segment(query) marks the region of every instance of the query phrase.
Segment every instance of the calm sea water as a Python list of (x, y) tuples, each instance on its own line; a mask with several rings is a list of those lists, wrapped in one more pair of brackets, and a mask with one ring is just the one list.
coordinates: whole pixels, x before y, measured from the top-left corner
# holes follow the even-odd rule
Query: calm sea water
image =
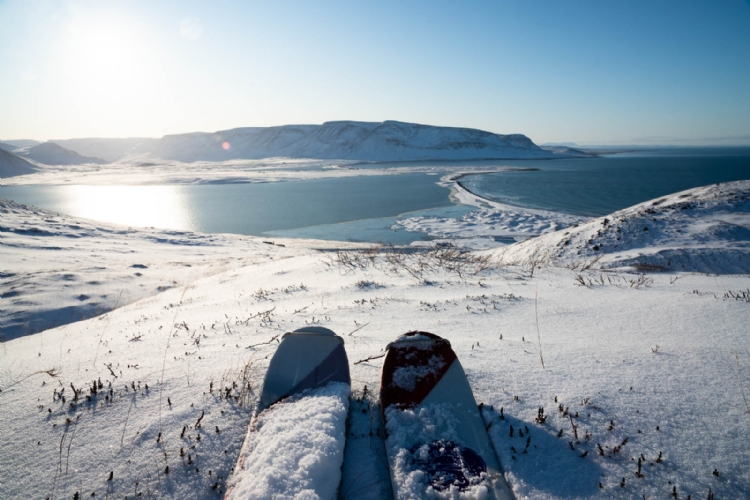
[[(0, 197), (81, 217), (134, 226), (147, 226), (214, 233), (228, 233), (406, 244), (426, 236), (390, 228), (397, 218), (421, 215), (458, 218), (473, 208), (454, 205), (449, 199), (449, 190), (437, 185), (440, 176), (420, 174), (403, 174), (324, 179), (296, 182), (167, 186), (0, 186)], [(667, 148), (655, 150), (634, 150), (602, 157), (552, 160), (519, 160), (364, 164), (354, 167), (363, 170), (374, 168), (396, 169), (414, 165), (477, 168), (505, 166), (522, 167), (523, 171), (470, 175), (461, 180), (463, 185), (480, 196), (515, 205), (587, 216), (600, 216), (651, 199), (697, 186), (750, 178), (750, 148)]]
[(536, 160), (496, 162), (503, 165), (529, 168), (533, 170), (467, 176), (460, 180), (466, 188), (480, 196), (518, 206), (543, 209), (585, 216), (601, 216), (658, 197), (695, 187), (721, 182), (750, 179), (750, 148), (664, 148), (666, 149), (633, 151), (596, 158), (568, 159), (542, 161)]
[(471, 209), (456, 207), (449, 199), (449, 190), (436, 184), (438, 177), (424, 174), (332, 178), (295, 182), (161, 186), (0, 186), (0, 197), (80, 217), (133, 226), (155, 227), (213, 233), (231, 233), (253, 235), (268, 234), (303, 237), (291, 230), (305, 228), (305, 237), (359, 241), (381, 241), (396, 244), (405, 244), (425, 237), (423, 235), (389, 229), (398, 215), (409, 213), (439, 215), (446, 209), (450, 215), (459, 216)]

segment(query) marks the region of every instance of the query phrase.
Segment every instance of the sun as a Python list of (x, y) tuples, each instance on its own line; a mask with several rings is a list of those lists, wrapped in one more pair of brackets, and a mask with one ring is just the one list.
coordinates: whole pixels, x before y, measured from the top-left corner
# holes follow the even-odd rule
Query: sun
[(153, 42), (140, 24), (121, 15), (101, 15), (81, 16), (67, 25), (58, 50), (58, 59), (62, 86), (68, 97), (75, 102), (80, 112), (95, 119), (105, 113), (109, 116), (114, 113), (124, 116), (155, 101), (161, 69)]

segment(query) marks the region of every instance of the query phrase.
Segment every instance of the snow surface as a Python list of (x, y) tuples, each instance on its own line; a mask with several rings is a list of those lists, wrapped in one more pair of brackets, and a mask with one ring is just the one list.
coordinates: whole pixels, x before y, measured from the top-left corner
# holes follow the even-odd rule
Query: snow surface
[(344, 454), (350, 387), (343, 383), (332, 383), (325, 387), (306, 391), (299, 395), (285, 399), (262, 412), (252, 420), (239, 460), (241, 464), (234, 472), (228, 486), (227, 499), (297, 499), (304, 500), (335, 499), (338, 491)]
[[(402, 333), (419, 329), (447, 337), (465, 369), (511, 487), (518, 498), (669, 498), (676, 486), (678, 498), (706, 498), (710, 488), (717, 498), (750, 497), (750, 336), (750, 277), (743, 270), (747, 183), (732, 183), (679, 194), (613, 214), (607, 223), (621, 228), (610, 237), (600, 218), (503, 248), (465, 254), (490, 257), (490, 267), (478, 273), (458, 272), (421, 252), (404, 254), (399, 267), (391, 254), (377, 253), (374, 245), (275, 239), (272, 245), (250, 237), (134, 229), (87, 221), (4, 201), (0, 218), (0, 302), (3, 333), (14, 324), (0, 348), (0, 498), (96, 497), (221, 498), (240, 453), (264, 371), (282, 333), (307, 325), (328, 327), (345, 337), (353, 388), (341, 492), (348, 499), (388, 498), (389, 476), (376, 403), (384, 347)], [(704, 262), (710, 274), (665, 268), (614, 264), (623, 241), (633, 241), (628, 252), (641, 260), (668, 248), (688, 263)], [(648, 217), (654, 240), (647, 239), (641, 225)], [(605, 250), (596, 254), (587, 241), (595, 237)], [(570, 255), (556, 244), (572, 236)], [(537, 250), (556, 258), (535, 260)], [(351, 267), (342, 257), (359, 255)], [(80, 314), (95, 299), (97, 309)], [(546, 419), (537, 423), (541, 406)]]

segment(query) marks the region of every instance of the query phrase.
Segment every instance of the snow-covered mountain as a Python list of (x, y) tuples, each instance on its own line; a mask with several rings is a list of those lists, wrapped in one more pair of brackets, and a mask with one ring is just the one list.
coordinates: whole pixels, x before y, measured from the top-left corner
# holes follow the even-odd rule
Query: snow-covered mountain
[(83, 156), (99, 158), (103, 159), (109, 162), (113, 162), (129, 154), (134, 147), (157, 141), (155, 138), (84, 138), (80, 139), (54, 140), (49, 141), (70, 150), (74, 151)]
[[(475, 129), (433, 126), (392, 121), (377, 122), (333, 121), (318, 125), (287, 125), (271, 127), (244, 127), (208, 133), (202, 132), (168, 135), (159, 139), (147, 138), (93, 138), (56, 140), (24, 149), (20, 154), (36, 161), (48, 164), (75, 164), (113, 162), (131, 155), (150, 155), (157, 158), (186, 162), (268, 158), (274, 157), (374, 161), (460, 160), (539, 158), (553, 158), (563, 156), (587, 156), (578, 150), (554, 151), (542, 149), (522, 134), (503, 135)], [(83, 159), (65, 153), (54, 146), (82, 155)]]
[(89, 163), (101, 164), (108, 163), (105, 160), (93, 157), (85, 157), (74, 151), (69, 150), (58, 145), (52, 142), (46, 142), (30, 147), (15, 151), (17, 155), (43, 164), (52, 165), (77, 165)]
[(217, 161), (233, 159), (254, 159), (272, 157), (286, 157), (375, 161), (456, 160), (530, 158), (552, 158), (556, 155), (537, 146), (526, 136), (519, 134), (501, 135), (474, 129), (432, 126), (391, 121), (376, 122), (334, 121), (318, 125), (289, 125), (274, 127), (239, 128), (211, 133), (193, 133), (166, 136), (156, 141), (144, 143), (132, 149), (132, 153), (149, 153), (160, 158), (187, 162), (198, 161)]
[(34, 165), (27, 161), (1, 148), (0, 149), (0, 178), (15, 176), (33, 173), (37, 169)]

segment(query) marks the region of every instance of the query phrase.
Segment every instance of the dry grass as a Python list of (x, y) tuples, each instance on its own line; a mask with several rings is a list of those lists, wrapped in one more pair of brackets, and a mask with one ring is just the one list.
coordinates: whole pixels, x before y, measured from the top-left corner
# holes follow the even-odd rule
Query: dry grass
[(427, 249), (418, 249), (388, 246), (383, 246), (362, 250), (338, 250), (333, 254), (327, 255), (323, 262), (330, 267), (335, 267), (343, 274), (373, 268), (390, 275), (398, 275), (407, 274), (421, 281), (426, 281), (428, 276), (440, 272), (446, 272), (457, 275), (462, 278), (473, 276), (498, 266), (489, 255), (478, 255), (450, 244), (431, 247)]
[(256, 400), (254, 387), (258, 386), (263, 367), (258, 356), (253, 355), (249, 357), (247, 361), (240, 363), (237, 367), (226, 370), (221, 379), (219, 385), (221, 389), (220, 397), (230, 401), (240, 407), (248, 407)]

